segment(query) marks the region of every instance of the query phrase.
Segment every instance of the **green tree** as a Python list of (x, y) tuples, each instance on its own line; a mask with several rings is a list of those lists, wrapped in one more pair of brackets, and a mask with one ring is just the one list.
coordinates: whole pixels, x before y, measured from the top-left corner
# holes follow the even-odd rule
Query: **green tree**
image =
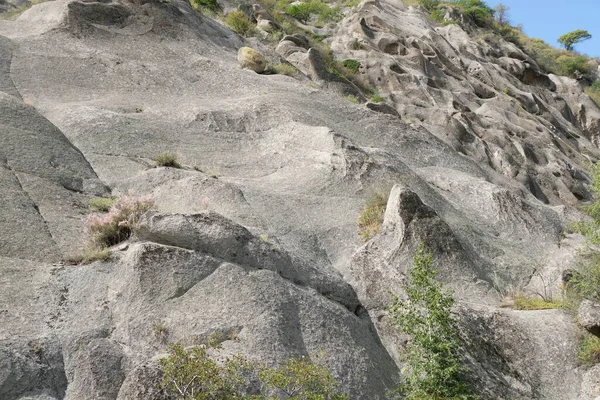
[(565, 47), (565, 50), (572, 51), (574, 45), (586, 40), (591, 39), (592, 35), (585, 30), (576, 30), (571, 32), (570, 32), (563, 35), (558, 38), (558, 42)]
[(405, 381), (399, 390), (405, 395), (407, 400), (458, 400), (477, 399), (464, 380), (467, 369), (461, 365), (459, 353), (461, 343), (456, 319), (451, 312), (454, 301), (451, 295), (444, 292), (442, 284), (436, 281), (437, 272), (432, 266), (432, 255), (422, 244), (414, 256), (414, 266), (409, 272), (409, 281), (404, 288), (408, 300), (402, 301), (397, 296), (389, 311), (393, 322), (411, 337), (406, 350), (406, 367), (404, 371)]

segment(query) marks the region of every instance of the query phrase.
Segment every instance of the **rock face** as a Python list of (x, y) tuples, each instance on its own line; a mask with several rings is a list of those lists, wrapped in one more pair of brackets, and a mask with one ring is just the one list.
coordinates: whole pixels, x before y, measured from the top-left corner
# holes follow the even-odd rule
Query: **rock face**
[(580, 305), (577, 314), (577, 319), (580, 325), (594, 335), (599, 336), (600, 334), (600, 304), (598, 304), (588, 300), (584, 300)]
[[(286, 35), (277, 43), (254, 38), (248, 42), (269, 60), (285, 59), (305, 75), (297, 79), (240, 70), (238, 56), (246, 43), (226, 27), (194, 11), (186, 0), (85, 2), (58, 0), (33, 6), (14, 21), (0, 20), (0, 399), (161, 399), (159, 359), (167, 350), (166, 341), (192, 345), (218, 331), (228, 338), (222, 343), (224, 355), (240, 354), (273, 366), (292, 357), (320, 358), (352, 399), (383, 399), (401, 380), (403, 338), (388, 321), (387, 310), (394, 294), (401, 295), (414, 250), (422, 241), (431, 249), (442, 280), (454, 291), (465, 344), (463, 357), (474, 373), (471, 379), (483, 399), (592, 399), (598, 395), (598, 368), (586, 370), (575, 362), (579, 327), (562, 310), (518, 311), (497, 307), (502, 296), (511, 290), (559, 292), (555, 284), (573, 266), (579, 239), (573, 235), (563, 238), (566, 224), (581, 217), (577, 205), (591, 199), (587, 161), (597, 161), (600, 112), (575, 80), (545, 74), (521, 49), (500, 39), (493, 45), (455, 24), (439, 27), (421, 11), (394, 0), (364, 1), (339, 23), (321, 28), (337, 60), (359, 60), (358, 86), (329, 72), (323, 56), (304, 35)], [(67, 267), (59, 261), (84, 247), (88, 199), (131, 192), (153, 197), (157, 209), (144, 215), (128, 245), (113, 249), (110, 261)], [(376, 191), (390, 194), (380, 233), (364, 244), (357, 233), (356, 221), (368, 198)], [(153, 159), (166, 152), (176, 152), (182, 168), (157, 167)], [(369, 103), (359, 87), (378, 89), (384, 103)], [(257, 20), (272, 21), (264, 8), (253, 7)], [(154, 325), (164, 326), (164, 338), (154, 335)], [(582, 311), (591, 328), (599, 321)], [(353, 96), (362, 104), (351, 104), (342, 97)]]

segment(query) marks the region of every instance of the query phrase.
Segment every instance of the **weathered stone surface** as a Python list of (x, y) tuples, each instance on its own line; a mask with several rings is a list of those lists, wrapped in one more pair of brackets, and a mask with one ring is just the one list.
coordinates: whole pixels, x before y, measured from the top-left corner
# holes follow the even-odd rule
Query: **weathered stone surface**
[(267, 60), (260, 54), (255, 50), (249, 47), (241, 47), (238, 52), (238, 62), (240, 63), (240, 67), (245, 69), (249, 69), (255, 72), (260, 73), (264, 72), (266, 68), (267, 64)]
[[(58, 0), (33, 6), (16, 21), (0, 21), (0, 77), (0, 198), (0, 349), (0, 398), (158, 398), (156, 359), (168, 350), (151, 329), (158, 322), (167, 328), (167, 340), (190, 345), (218, 330), (238, 339), (224, 341), (224, 354), (240, 354), (272, 366), (291, 357), (325, 355), (324, 361), (346, 392), (358, 399), (382, 399), (400, 377), (404, 339), (386, 321), (391, 292), (399, 294), (415, 248), (421, 240), (432, 248), (441, 278), (455, 293), (466, 342), (465, 354), (483, 399), (564, 399), (595, 397), (596, 370), (584, 371), (575, 364), (576, 325), (558, 310), (518, 312), (496, 308), (502, 293), (514, 288), (540, 291), (536, 270), (558, 284), (563, 270), (572, 268), (581, 239), (561, 236), (567, 223), (580, 218), (577, 203), (591, 199), (587, 161), (598, 159), (596, 109), (575, 81), (546, 75), (519, 48), (501, 39), (472, 36), (473, 24), (437, 26), (422, 11), (392, 0), (365, 1), (341, 21), (313, 31), (326, 36), (336, 60), (355, 59), (362, 63), (356, 81), (385, 95), (386, 105), (355, 106), (340, 97), (350, 95), (367, 102), (359, 88), (329, 72), (322, 55), (299, 36), (284, 36), (275, 53), (258, 37), (247, 42), (272, 63), (284, 57), (313, 81), (241, 71), (236, 55), (243, 41), (228, 28), (194, 11), (186, 0), (88, 3)], [(117, 196), (130, 190), (153, 196), (158, 210), (144, 216), (138, 238), (114, 251), (111, 262), (63, 268), (57, 260), (85, 240), (83, 226), (89, 197), (108, 194), (101, 181)], [(371, 193), (392, 189), (382, 232), (365, 245), (356, 233), (356, 220)], [(165, 152), (177, 152), (183, 169), (155, 168), (154, 158)], [(47, 364), (35, 357), (40, 342)], [(222, 1), (225, 11), (237, 8), (234, 1)], [(447, 7), (447, 17), (463, 18)]]
[(580, 305), (577, 312), (577, 320), (581, 326), (596, 336), (600, 336), (600, 304), (593, 302), (589, 300), (584, 300)]

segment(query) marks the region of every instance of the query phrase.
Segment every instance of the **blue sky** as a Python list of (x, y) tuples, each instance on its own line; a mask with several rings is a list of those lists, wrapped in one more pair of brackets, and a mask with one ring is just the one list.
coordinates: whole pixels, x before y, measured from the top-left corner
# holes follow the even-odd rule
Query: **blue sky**
[(595, 57), (600, 57), (600, 0), (487, 0), (486, 2), (489, 6), (494, 7), (501, 3), (509, 7), (509, 20), (513, 26), (522, 24), (525, 32), (528, 36), (542, 39), (552, 46), (560, 47), (556, 40), (563, 34), (578, 29), (587, 30), (593, 38), (574, 46), (576, 51)]

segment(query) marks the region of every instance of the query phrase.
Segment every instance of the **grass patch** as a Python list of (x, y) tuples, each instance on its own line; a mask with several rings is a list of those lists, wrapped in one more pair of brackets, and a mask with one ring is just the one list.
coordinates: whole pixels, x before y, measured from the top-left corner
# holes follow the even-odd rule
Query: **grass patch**
[(384, 216), (388, 198), (388, 196), (382, 193), (375, 193), (367, 202), (360, 215), (357, 221), (359, 232), (364, 241), (367, 241), (377, 234), (380, 230), (383, 223)]
[(181, 166), (178, 161), (178, 157), (177, 155), (173, 153), (168, 152), (158, 156), (155, 160), (157, 166), (171, 167), (174, 168), (181, 168)]
[(590, 365), (597, 364), (600, 360), (600, 338), (591, 334), (586, 333), (579, 345), (578, 352), (578, 360), (586, 365)]
[(341, 13), (339, 7), (331, 7), (326, 3), (319, 1), (309, 1), (291, 5), (285, 9), (285, 13), (305, 24), (310, 20), (312, 16), (317, 16), (317, 22), (321, 23), (330, 22), (338, 22), (341, 18)]
[(221, 9), (220, 5), (218, 4), (217, 0), (192, 0), (192, 2), (197, 8), (206, 9), (216, 13), (217, 12)]
[(600, 80), (595, 80), (589, 87), (585, 89), (585, 93), (600, 107)]
[(561, 308), (562, 304), (558, 302), (549, 302), (542, 299), (537, 298), (525, 297), (517, 297), (514, 301), (514, 309), (519, 310), (537, 310), (554, 309)]
[(88, 205), (89, 207), (92, 211), (103, 212), (108, 212), (113, 205), (115, 204), (116, 200), (113, 198), (105, 198), (99, 197), (97, 198), (93, 198), (88, 201)]
[(108, 261), (111, 257), (111, 250), (104, 248), (100, 249), (96, 248), (93, 248), (77, 254), (69, 256), (65, 261), (69, 264), (73, 265), (84, 264), (88, 264), (97, 261)]
[(356, 74), (360, 71), (361, 64), (358, 60), (352, 59), (347, 59), (342, 62), (343, 67), (350, 72), (354, 74)]
[(253, 26), (246, 14), (243, 11), (238, 10), (228, 13), (224, 20), (225, 23), (235, 32), (242, 36), (247, 36), (252, 30)]
[(283, 75), (292, 76), (296, 74), (297, 72), (296, 68), (289, 64), (283, 63), (278, 63), (280, 64), (275, 64), (270, 66), (269, 70), (273, 73)]
[(357, 96), (349, 95), (348, 96), (344, 96), (344, 99), (354, 104), (359, 104), (360, 102), (358, 97)]

